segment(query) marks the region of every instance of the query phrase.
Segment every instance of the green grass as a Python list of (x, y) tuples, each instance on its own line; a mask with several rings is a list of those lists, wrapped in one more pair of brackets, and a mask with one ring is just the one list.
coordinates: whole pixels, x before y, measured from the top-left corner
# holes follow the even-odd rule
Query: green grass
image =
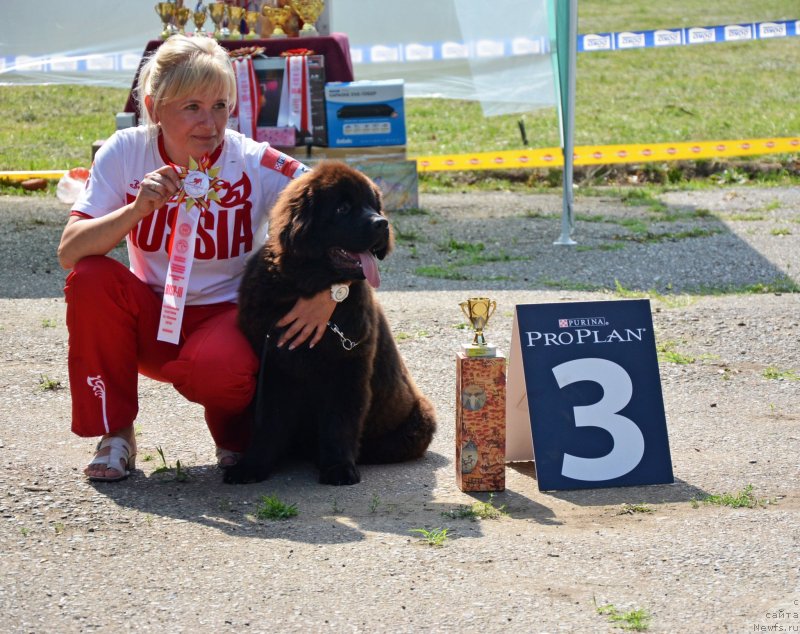
[(770, 282), (764, 283), (758, 283), (742, 286), (708, 287), (702, 286), (695, 290), (700, 294), (711, 295), (752, 294), (771, 294), (794, 293), (800, 292), (800, 285), (789, 277), (785, 275)]
[(433, 529), (411, 529), (411, 533), (418, 533), (422, 542), (430, 546), (440, 547), (444, 545), (448, 538), (449, 528), (435, 528)]
[(174, 474), (174, 480), (178, 482), (184, 483), (189, 481), (190, 477), (189, 475), (183, 467), (180, 460), (176, 460), (176, 465), (174, 468), (169, 465), (166, 460), (165, 454), (162, 448), (159, 445), (156, 449), (162, 462), (162, 465), (153, 471), (153, 475)]
[(757, 498), (753, 491), (754, 489), (753, 484), (748, 484), (745, 488), (736, 493), (711, 494), (700, 500), (706, 504), (722, 506), (727, 506), (733, 508), (748, 508), (765, 507), (770, 501)]
[(648, 514), (654, 512), (651, 508), (645, 504), (631, 504), (627, 503), (623, 504), (620, 510), (617, 515)]
[(0, 170), (57, 170), (81, 166), (88, 167), (91, 160), (91, 145), (95, 140), (107, 138), (115, 129), (114, 114), (123, 110), (129, 91), (125, 89), (94, 87), (75, 85), (49, 85), (45, 86), (0, 86), (0, 111), (4, 113), (4, 124), (0, 129)]
[(492, 492), (488, 501), (484, 502), (480, 501), (476, 501), (471, 505), (461, 505), (453, 510), (442, 512), (442, 516), (452, 519), (469, 519), (474, 521), (480, 519), (497, 519), (509, 515), (506, 511), (506, 505), (495, 506), (494, 501), (494, 495)]
[(299, 512), (296, 507), (296, 504), (287, 504), (279, 500), (274, 494), (270, 496), (261, 496), (260, 503), (257, 508), (256, 515), (259, 519), (276, 520), (285, 520), (297, 516)]
[[(749, 42), (579, 54), (577, 60), (576, 120), (575, 141), (577, 145), (702, 140), (796, 135), (800, 130), (800, 110), (796, 106), (796, 84), (790, 80), (800, 56), (800, 37)], [(0, 170), (66, 169), (89, 164), (91, 142), (108, 137), (114, 130), (114, 114), (122, 110), (128, 97), (128, 88), (57, 86), (0, 86), (0, 107), (5, 123), (0, 128)], [(413, 155), (456, 153), (523, 148), (517, 121), (523, 120), (531, 147), (548, 147), (560, 144), (555, 108), (489, 118), (484, 118), (477, 102), (407, 99), (408, 154)], [(579, 33), (692, 26), (800, 18), (797, 0), (733, 0), (723, 3), (703, 3), (692, 0), (673, 0), (668, 3), (622, 0), (582, 0), (579, 6)], [(507, 186), (503, 177), (487, 172), (466, 177), (488, 189)], [(447, 175), (425, 175), (424, 186), (449, 188), (465, 182)], [(561, 187), (560, 170), (548, 170), (541, 182), (546, 187)], [(743, 174), (731, 169), (721, 178), (725, 182), (738, 182)]]
[(658, 361), (665, 362), (681, 365), (693, 364), (696, 360), (696, 358), (691, 356), (685, 355), (675, 350), (677, 343), (672, 341), (667, 341), (657, 345), (657, 349)]
[(608, 604), (601, 606), (596, 606), (597, 613), (608, 617), (609, 622), (624, 630), (641, 632), (645, 631), (649, 628), (650, 620), (650, 615), (646, 610), (640, 609), (636, 609), (625, 612), (620, 612), (613, 604)]
[(40, 388), (45, 391), (55, 391), (60, 389), (63, 387), (60, 381), (49, 377), (46, 375), (41, 375), (39, 380), (39, 384)]
[(765, 378), (773, 380), (785, 380), (800, 381), (800, 374), (792, 370), (780, 370), (777, 368), (770, 366), (764, 370), (763, 375)]

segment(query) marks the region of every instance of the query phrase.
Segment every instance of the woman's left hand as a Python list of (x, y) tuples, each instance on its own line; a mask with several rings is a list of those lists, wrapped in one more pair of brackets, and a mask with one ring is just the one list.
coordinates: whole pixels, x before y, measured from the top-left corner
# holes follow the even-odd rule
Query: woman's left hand
[(299, 298), (292, 309), (276, 323), (277, 327), (287, 327), (277, 344), (280, 348), (289, 342), (288, 350), (293, 350), (310, 338), (309, 348), (313, 348), (321, 339), (337, 303), (331, 298), (330, 290), (326, 289), (310, 298)]

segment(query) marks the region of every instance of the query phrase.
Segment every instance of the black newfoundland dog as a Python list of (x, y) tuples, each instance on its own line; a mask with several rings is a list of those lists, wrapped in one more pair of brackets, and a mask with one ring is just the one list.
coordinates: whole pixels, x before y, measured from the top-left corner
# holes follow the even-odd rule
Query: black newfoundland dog
[[(389, 222), (383, 214), (379, 190), (366, 176), (338, 161), (324, 162), (288, 185), (271, 212), (270, 236), (264, 247), (249, 260), (239, 292), (239, 325), (262, 360), (251, 445), (238, 464), (225, 470), (224, 480), (232, 484), (265, 480), (283, 458), (292, 454), (312, 458), (319, 465), (319, 482), (345, 486), (361, 481), (357, 463), (385, 463), (405, 461), (422, 456), (431, 442), (436, 426), (433, 408), (416, 387), (401, 358), (386, 319), (371, 289), (379, 283), (376, 258), (383, 259), (393, 246)], [(311, 350), (307, 343), (292, 350), (275, 346), (281, 334), (274, 324), (291, 309), (299, 297), (308, 297), (341, 282), (350, 282), (349, 296), (336, 306), (323, 339)]]

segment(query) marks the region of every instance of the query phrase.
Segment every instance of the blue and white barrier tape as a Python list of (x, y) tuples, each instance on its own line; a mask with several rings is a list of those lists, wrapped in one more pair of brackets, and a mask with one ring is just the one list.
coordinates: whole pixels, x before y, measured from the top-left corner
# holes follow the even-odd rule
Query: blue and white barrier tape
[(800, 20), (787, 20), (783, 21), (734, 24), (730, 25), (637, 31), (630, 31), (615, 33), (584, 34), (578, 36), (578, 52), (621, 50), (637, 48), (653, 48), (720, 42), (732, 42), (790, 37), (800, 35)]
[[(770, 22), (747, 23), (730, 25), (606, 33), (584, 34), (578, 36), (578, 52), (585, 52), (649, 48), (781, 38), (800, 35), (800, 19)], [(353, 64), (367, 64), (438, 61), (545, 54), (550, 52), (550, 41), (545, 37), (530, 38), (521, 37), (512, 39), (486, 39), (468, 43), (460, 42), (406, 43), (350, 47)], [(70, 56), (65, 55), (36, 57), (22, 56), (0, 56), (0, 74), (12, 72), (135, 72), (141, 59), (141, 52), (129, 50), (105, 54)]]

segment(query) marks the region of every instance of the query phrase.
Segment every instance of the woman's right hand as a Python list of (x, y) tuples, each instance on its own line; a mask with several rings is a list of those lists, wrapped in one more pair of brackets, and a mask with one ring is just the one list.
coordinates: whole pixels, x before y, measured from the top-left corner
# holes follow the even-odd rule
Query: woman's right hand
[(181, 188), (181, 180), (174, 168), (168, 165), (145, 175), (140, 184), (136, 198), (133, 205), (140, 220), (166, 204)]

